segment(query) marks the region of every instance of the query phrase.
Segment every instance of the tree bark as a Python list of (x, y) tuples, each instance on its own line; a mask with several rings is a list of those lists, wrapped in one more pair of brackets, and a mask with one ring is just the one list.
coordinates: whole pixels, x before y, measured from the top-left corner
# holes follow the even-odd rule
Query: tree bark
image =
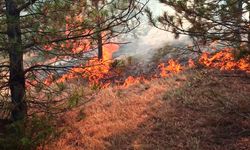
[(100, 34), (99, 32), (97, 36), (98, 48), (98, 59), (101, 60), (103, 59), (103, 47), (102, 36), (101, 31)]
[[(103, 45), (102, 32), (99, 31), (101, 31), (101, 27), (100, 23), (101, 17), (98, 15), (96, 19), (97, 37), (98, 54), (98, 59), (101, 60), (103, 59)], [(99, 4), (100, 0), (93, 0), (93, 4), (97, 12), (99, 12)]]
[(236, 32), (238, 40), (239, 41), (243, 40), (241, 38), (241, 28), (243, 13), (243, 0), (236, 0), (238, 1), (236, 5), (237, 5), (236, 8), (236, 12), (234, 12), (238, 15), (236, 16), (237, 20), (236, 25), (237, 30), (237, 34)]
[(10, 72), (9, 85), (11, 93), (11, 100), (14, 106), (12, 110), (11, 117), (12, 121), (16, 121), (24, 119), (27, 113), (27, 109), (25, 99), (25, 77), (23, 63), (23, 56), (22, 41), (21, 37), (20, 20), (20, 13), (17, 9), (17, 5), (15, 0), (5, 0), (6, 7), (7, 27), (8, 40), (9, 48), (8, 52), (9, 54), (10, 68)]
[(250, 2), (248, 2), (247, 5), (249, 15), (248, 18), (248, 27), (249, 25), (248, 32), (248, 48), (247, 46), (248, 50), (247, 48), (248, 54), (250, 54)]
[(233, 52), (235, 52), (234, 54), (236, 58), (239, 58), (240, 57), (242, 40), (241, 33), (241, 28), (243, 13), (243, 0), (234, 0), (233, 2), (235, 5), (233, 9), (234, 9), (233, 13), (235, 14), (235, 28), (236, 30), (234, 31), (236, 40), (235, 44), (236, 48), (237, 49)]

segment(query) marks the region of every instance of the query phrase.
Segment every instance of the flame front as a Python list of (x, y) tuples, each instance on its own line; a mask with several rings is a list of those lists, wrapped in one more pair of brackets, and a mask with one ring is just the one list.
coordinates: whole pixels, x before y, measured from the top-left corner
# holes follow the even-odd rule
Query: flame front
[(95, 57), (89, 60), (86, 64), (86, 66), (73, 68), (68, 73), (64, 75), (59, 79), (58, 78), (57, 82), (63, 82), (70, 79), (78, 78), (79, 76), (79, 74), (82, 78), (87, 79), (90, 84), (93, 85), (101, 84), (100, 81), (100, 80), (105, 78), (105, 76), (108, 76), (110, 69), (110, 65), (112, 62), (112, 54), (118, 50), (119, 48), (119, 46), (115, 44), (105, 44), (107, 45), (103, 46), (103, 59), (99, 61), (97, 57)]
[(203, 53), (200, 58), (198, 62), (206, 67), (213, 68), (217, 68), (221, 70), (228, 70), (226, 71), (235, 70), (240, 70), (250, 73), (250, 58), (249, 56), (244, 58), (238, 59), (240, 60), (235, 60), (235, 58), (232, 52), (232, 49), (228, 48), (226, 48), (213, 55), (208, 53)]
[(177, 60), (170, 59), (168, 62), (168, 66), (164, 66), (166, 65), (163, 63), (159, 64), (158, 67), (160, 70), (160, 76), (163, 77), (168, 77), (170, 73), (174, 73), (174, 74), (178, 73), (182, 70), (182, 66), (179, 64)]
[(130, 76), (128, 77), (127, 77), (123, 84), (123, 87), (127, 87), (131, 85), (143, 82), (147, 81), (146, 80), (143, 76), (137, 77)]
[[(107, 44), (103, 46), (103, 59), (99, 60), (95, 57), (91, 59), (83, 66), (73, 68), (66, 74), (56, 81), (57, 83), (64, 82), (70, 79), (75, 79), (79, 78), (79, 74), (83, 79), (86, 79), (90, 85), (99, 85), (102, 87), (108, 87), (111, 83), (115, 83), (117, 81), (117, 83), (122, 83), (122, 86), (127, 87), (130, 85), (147, 81), (148, 80), (144, 79), (148, 77), (141, 75), (133, 77), (134, 76), (129, 76), (125, 79), (121, 76), (117, 76), (119, 80), (113, 81), (112, 76), (115, 72), (115, 68), (111, 70), (112, 57), (113, 53), (119, 49), (119, 46), (115, 44)], [(241, 70), (247, 72), (245, 73), (250, 73), (250, 56), (245, 57), (238, 60), (235, 59), (231, 48), (226, 48), (214, 54), (212, 54), (205, 52), (200, 56), (198, 63), (208, 68), (217, 68), (221, 70), (228, 70), (226, 71), (235, 70)], [(150, 78), (157, 77), (164, 77), (162, 78), (168, 77), (172, 74), (176, 74), (182, 71), (187, 69), (196, 67), (198, 65), (191, 59), (188, 60), (187, 65), (183, 66), (176, 60), (171, 59), (166, 63), (161, 63), (157, 66), (160, 72), (161, 73), (152, 75)], [(47, 81), (44, 83), (53, 83)]]

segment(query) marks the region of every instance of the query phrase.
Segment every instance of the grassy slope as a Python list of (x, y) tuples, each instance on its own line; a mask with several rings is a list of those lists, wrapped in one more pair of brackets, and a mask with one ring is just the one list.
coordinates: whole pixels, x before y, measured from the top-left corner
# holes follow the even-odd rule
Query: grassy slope
[(86, 106), (81, 107), (67, 113), (60, 120), (59, 125), (66, 129), (62, 136), (45, 147), (48, 149), (61, 149), (65, 150), (84, 149), (115, 149), (179, 149), (250, 149), (250, 80), (249, 76), (243, 74), (223, 73), (215, 71), (203, 70), (190, 70), (173, 77), (165, 79), (155, 79), (146, 83), (132, 85), (129, 87), (115, 87), (102, 90), (95, 96), (95, 100), (91, 102)]

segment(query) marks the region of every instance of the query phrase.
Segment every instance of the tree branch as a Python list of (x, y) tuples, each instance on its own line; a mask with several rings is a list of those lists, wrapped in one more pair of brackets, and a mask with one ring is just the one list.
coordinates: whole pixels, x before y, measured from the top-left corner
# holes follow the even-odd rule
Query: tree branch
[(33, 4), (38, 0), (29, 0), (28, 2), (24, 4), (17, 8), (17, 11), (20, 12), (25, 9), (29, 7), (29, 6)]

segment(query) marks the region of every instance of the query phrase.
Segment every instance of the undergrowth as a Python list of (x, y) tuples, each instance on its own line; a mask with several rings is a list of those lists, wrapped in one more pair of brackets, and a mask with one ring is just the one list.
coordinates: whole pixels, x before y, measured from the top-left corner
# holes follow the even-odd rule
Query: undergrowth
[(47, 116), (40, 116), (34, 115), (28, 119), (22, 120), (24, 121), (19, 121), (9, 124), (5, 126), (5, 131), (0, 137), (0, 149), (3, 150), (31, 150), (35, 149), (39, 146), (42, 147), (49, 141), (53, 139), (57, 136), (59, 135), (59, 133), (55, 127), (53, 121), (52, 123), (52, 118), (51, 118)]

